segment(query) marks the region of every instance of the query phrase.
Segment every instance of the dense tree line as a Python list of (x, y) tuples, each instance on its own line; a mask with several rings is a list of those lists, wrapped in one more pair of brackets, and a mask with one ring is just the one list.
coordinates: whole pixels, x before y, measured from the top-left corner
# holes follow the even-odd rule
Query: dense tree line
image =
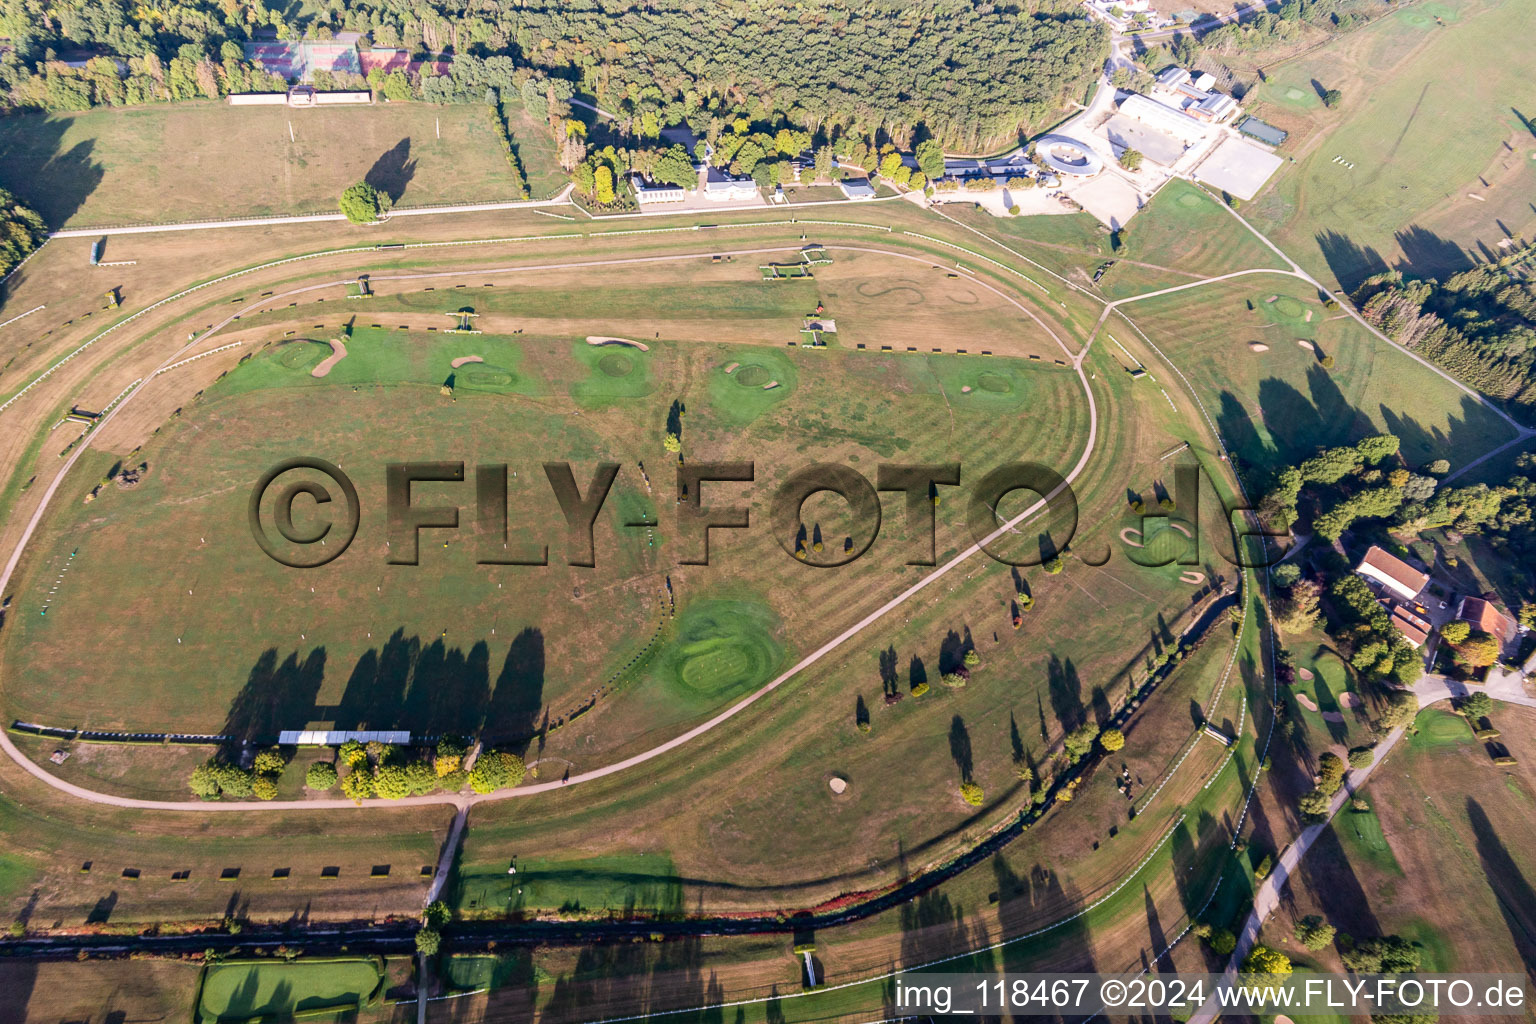
[[(95, 103), (143, 102), (275, 87), (269, 77), (243, 63), (239, 45), (256, 29), (274, 28), (281, 38), (326, 37), (344, 29), (368, 34), (375, 46), (506, 62), (573, 87), (645, 130), (725, 107), (744, 109), (753, 122), (783, 118), (805, 131), (838, 130), (891, 138), (905, 149), (922, 133), (963, 149), (1002, 141), (1022, 127), (1038, 128), (1070, 96), (1077, 95), (1107, 57), (1107, 32), (1066, 0), (1030, 0), (1018, 5), (997, 5), (981, 0), (920, 0), (866, 4), (837, 0), (807, 6), (774, 0), (654, 0), (643, 5), (542, 0), (516, 5), (437, 0), (408, 5), (392, 0), (342, 0), (316, 15), (313, 8), (190, 0), (134, 5), (118, 0), (0, 0), (0, 31), (15, 43), (0, 61), (0, 82), (16, 105), (68, 110)], [(68, 69), (52, 58), (78, 48), (121, 59), (90, 69)], [(407, 83), (428, 99), (446, 99), (440, 84)], [(464, 79), (456, 66), (449, 91), (458, 94)]]
[(1458, 273), (1443, 281), (1406, 279), (1400, 270), (1369, 277), (1354, 295), (1366, 318), (1394, 340), (1438, 363), (1476, 389), (1509, 404), (1513, 412), (1528, 421), (1536, 420), (1536, 286), (1530, 277), (1536, 266), (1536, 247), (1527, 247), (1498, 260)]
[(45, 240), (47, 232), (44, 222), (36, 212), (22, 205), (8, 192), (0, 189), (0, 279), (7, 275)]

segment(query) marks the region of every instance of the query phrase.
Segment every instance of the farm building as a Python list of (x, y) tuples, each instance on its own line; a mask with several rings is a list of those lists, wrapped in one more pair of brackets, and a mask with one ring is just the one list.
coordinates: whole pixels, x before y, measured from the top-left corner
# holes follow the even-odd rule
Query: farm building
[(1431, 627), (1429, 622), (1405, 606), (1399, 605), (1391, 610), (1391, 625), (1415, 647), (1421, 647), (1427, 640)]
[(1474, 628), (1496, 637), (1502, 646), (1508, 644), (1517, 632), (1517, 626), (1513, 619), (1506, 615), (1492, 602), (1484, 598), (1468, 597), (1462, 599), (1457, 611), (1457, 617), (1467, 622)]
[(876, 194), (876, 189), (867, 178), (864, 179), (844, 179), (838, 183), (844, 195), (849, 199), (873, 199)]
[(1407, 563), (1376, 546), (1372, 546), (1355, 571), (1375, 583), (1383, 590), (1404, 601), (1414, 601), (1429, 582), (1428, 575), (1414, 568)]

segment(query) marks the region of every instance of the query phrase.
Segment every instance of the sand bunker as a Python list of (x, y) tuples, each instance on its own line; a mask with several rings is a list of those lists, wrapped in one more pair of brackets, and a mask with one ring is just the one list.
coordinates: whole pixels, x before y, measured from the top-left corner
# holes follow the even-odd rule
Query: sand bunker
[(1296, 693), (1297, 702), (1304, 708), (1310, 711), (1316, 712), (1318, 708), (1314, 701), (1304, 693)]
[(777, 380), (773, 380), (763, 385), (762, 390), (768, 390), (776, 388), (780, 386), (779, 382)]
[(848, 787), (847, 781), (841, 777), (833, 776), (829, 781), (829, 787), (834, 794), (842, 795)]
[(325, 377), (337, 363), (346, 357), (347, 351), (343, 343), (338, 339), (330, 339), (329, 344), (333, 353), (315, 366), (311, 372), (312, 377), (319, 378)]
[(724, 368), (724, 373), (729, 374), (733, 373), (740, 365), (738, 362), (732, 362)]
[(961, 391), (962, 394), (967, 394), (971, 392), (972, 388), (969, 386), (962, 386)]
[(1311, 670), (1304, 668), (1297, 669), (1297, 674), (1299, 678), (1305, 681), (1309, 681), (1314, 678), (1314, 674)]
[(1303, 349), (1310, 352), (1315, 352), (1315, 347), (1313, 343), (1304, 339), (1296, 339), (1297, 345)]
[(1305, 316), (1305, 322), (1310, 322), (1313, 318), (1313, 310), (1307, 309)]
[(1249, 345), (1250, 349), (1255, 352), (1264, 352), (1269, 350), (1269, 345), (1259, 342), (1250, 342)]
[(1206, 578), (1204, 573), (1191, 570), (1180, 573), (1180, 580), (1186, 584), (1195, 585), (1199, 585), (1204, 583)]
[(482, 356), (476, 355), (468, 355), (455, 358), (451, 362), (451, 367), (457, 369), (467, 364), (478, 363), (482, 363), (485, 361)]
[(1125, 527), (1120, 532), (1120, 536), (1123, 542), (1128, 546), (1140, 548), (1144, 547), (1141, 531), (1134, 527)]
[(600, 336), (588, 336), (585, 341), (590, 345), (598, 346), (611, 345), (619, 345), (631, 347), (643, 351), (648, 351), (648, 346), (642, 343), (633, 340), (614, 337)]
[(1338, 695), (1338, 700), (1341, 705), (1347, 708), (1357, 708), (1365, 706), (1363, 700), (1356, 694), (1352, 692), (1346, 691)]

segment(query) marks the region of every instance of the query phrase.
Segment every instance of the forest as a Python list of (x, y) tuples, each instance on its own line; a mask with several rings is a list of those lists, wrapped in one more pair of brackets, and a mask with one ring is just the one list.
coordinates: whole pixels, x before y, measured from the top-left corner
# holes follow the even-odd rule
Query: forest
[[(0, 32), (14, 44), (0, 59), (0, 88), (12, 106), (65, 110), (104, 104), (149, 102), (282, 87), (243, 60), (241, 44), (258, 34), (324, 39), (346, 30), (364, 33), (364, 44), (430, 55), (508, 60), (524, 74), (567, 81), (575, 92), (630, 119), (652, 117), (667, 125), (714, 100), (762, 121), (784, 121), (811, 132), (854, 133), (909, 148), (918, 137), (934, 137), (952, 150), (976, 150), (1013, 143), (1021, 130), (1037, 131), (1083, 89), (1108, 55), (1107, 32), (1068, 0), (1031, 0), (1005, 5), (976, 0), (853, 3), (849, 0), (799, 4), (765, 0), (655, 0), (641, 4), (536, 0), (522, 4), (437, 0), (406, 5), (395, 0), (341, 0), (320, 11), (270, 8), (260, 0), (173, 0), (135, 5), (120, 0), (0, 0)], [(395, 81), (396, 96), (481, 101), (484, 92), (445, 91), (419, 81)]]

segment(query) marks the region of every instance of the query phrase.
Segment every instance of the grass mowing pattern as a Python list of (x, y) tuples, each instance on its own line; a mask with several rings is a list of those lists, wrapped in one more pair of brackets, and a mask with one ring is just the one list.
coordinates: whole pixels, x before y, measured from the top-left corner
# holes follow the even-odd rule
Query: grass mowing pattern
[(233, 962), (209, 966), (198, 1002), (201, 1022), (249, 1021), (254, 1018), (282, 1019), (289, 1015), (313, 1011), (358, 1008), (377, 997), (383, 978), (380, 964), (372, 959), (340, 959), (287, 962)]
[[(523, 350), (514, 340), (485, 334), (468, 341), (458, 336), (357, 327), (343, 340), (348, 353), (322, 378), (313, 378), (309, 371), (332, 352), (328, 343), (310, 340), (287, 341), (245, 363), (219, 383), (220, 396), (274, 388), (364, 386), (412, 384), (436, 388), (444, 384), (497, 393), (537, 394), (540, 390), (532, 376), (519, 372)], [(452, 360), (470, 352), (483, 355), (485, 362), (465, 364), (456, 370), (451, 366)]]
[(457, 874), (450, 898), (456, 908), (473, 916), (479, 911), (560, 910), (567, 913), (610, 910), (632, 910), (665, 913), (682, 910), (682, 883), (668, 854), (635, 853), (573, 859), (551, 858), (518, 858), (516, 875), (508, 875), (506, 861), (466, 867)]
[(1213, 276), (1239, 269), (1258, 268), (1282, 269), (1284, 264), (1245, 227), (1220, 206), (1214, 198), (1192, 183), (1176, 178), (1163, 187), (1122, 236), (1123, 248), (1117, 255), (1198, 274)]

